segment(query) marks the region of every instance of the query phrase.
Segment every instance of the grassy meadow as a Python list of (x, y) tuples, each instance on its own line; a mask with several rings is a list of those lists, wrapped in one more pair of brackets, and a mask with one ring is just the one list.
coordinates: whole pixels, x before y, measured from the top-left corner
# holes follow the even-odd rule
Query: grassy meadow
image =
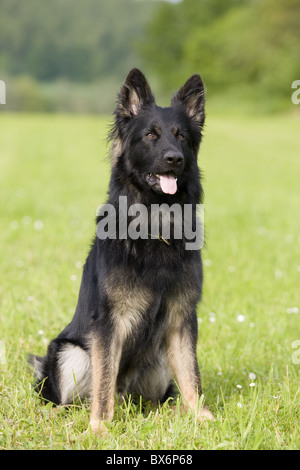
[(18, 115), (0, 114), (0, 257), (1, 261), (0, 298), (0, 449), (297, 449), (300, 445), (300, 215), (300, 163), (299, 116), (221, 116), (208, 114), (205, 136), (199, 158), (205, 192), (205, 226), (206, 243), (203, 253), (205, 276), (203, 303), (198, 307), (199, 327), (198, 357), (206, 403), (216, 418), (215, 422), (199, 425), (191, 414), (184, 415), (165, 404), (159, 409), (145, 402), (116, 404), (115, 418), (110, 424), (110, 433), (103, 437), (83, 434), (89, 423), (89, 406), (56, 407), (42, 402), (32, 390), (32, 375), (25, 362), (28, 352), (43, 354), (50, 339), (56, 336), (71, 319), (75, 309), (83, 265), (95, 232), (94, 221), (97, 207), (105, 202), (110, 169), (107, 154), (106, 136), (111, 118), (104, 117), (55, 115)]

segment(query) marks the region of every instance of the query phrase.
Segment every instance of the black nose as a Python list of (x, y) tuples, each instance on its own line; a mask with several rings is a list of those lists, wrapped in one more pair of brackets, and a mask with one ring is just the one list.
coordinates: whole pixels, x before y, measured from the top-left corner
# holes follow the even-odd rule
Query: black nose
[(184, 159), (183, 155), (180, 153), (173, 151), (169, 151), (164, 154), (164, 158), (167, 163), (171, 166), (174, 167), (179, 166), (183, 163)]

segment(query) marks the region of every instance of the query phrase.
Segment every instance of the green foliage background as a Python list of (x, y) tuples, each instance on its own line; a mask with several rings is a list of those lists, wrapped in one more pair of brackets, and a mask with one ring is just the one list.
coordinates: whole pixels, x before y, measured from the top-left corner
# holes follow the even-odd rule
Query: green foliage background
[(164, 100), (165, 92), (173, 91), (191, 74), (197, 72), (203, 76), (209, 98), (213, 101), (217, 99), (218, 107), (235, 108), (244, 104), (256, 111), (276, 111), (290, 107), (291, 83), (300, 77), (300, 4), (298, 0), (199, 0), (183, 0), (176, 4), (165, 1), (141, 0), (53, 0), (49, 3), (45, 0), (0, 0), (0, 77), (8, 83), (8, 97), (6, 110), (93, 112), (111, 112), (116, 92), (131, 67), (139, 66), (160, 88), (157, 95)]
[(148, 35), (149, 40), (144, 46), (144, 52), (153, 69), (159, 74), (165, 87), (176, 86), (188, 75), (197, 71), (202, 74), (210, 96), (222, 96), (230, 90), (235, 92), (234, 98), (250, 100), (265, 100), (265, 109), (281, 109), (289, 102), (291, 82), (300, 76), (300, 30), (299, 26), (300, 12), (300, 3), (296, 0), (230, 0), (225, 2), (221, 0), (198, 1), (194, 0), (185, 0), (177, 5), (163, 4), (149, 24)]
[[(25, 2), (17, 0), (0, 0), (0, 66), (8, 73), (13, 75), (28, 74), (41, 81), (50, 81), (63, 77), (70, 80), (88, 82), (103, 76), (109, 77), (118, 74), (123, 74), (137, 59), (133, 46), (136, 37), (141, 35), (147, 19), (151, 10), (150, 2), (137, 2), (133, 0), (87, 0), (83, 2), (79, 0), (54, 0), (50, 2), (43, 0), (29, 0)], [(132, 19), (134, 13), (134, 25)]]

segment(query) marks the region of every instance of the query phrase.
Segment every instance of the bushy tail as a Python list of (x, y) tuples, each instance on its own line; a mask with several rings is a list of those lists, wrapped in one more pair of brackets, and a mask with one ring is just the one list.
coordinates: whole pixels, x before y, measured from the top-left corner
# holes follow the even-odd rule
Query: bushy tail
[(44, 373), (44, 371), (45, 357), (38, 356), (36, 355), (30, 354), (28, 357), (28, 362), (31, 367), (32, 367), (35, 379), (39, 381), (45, 378)]

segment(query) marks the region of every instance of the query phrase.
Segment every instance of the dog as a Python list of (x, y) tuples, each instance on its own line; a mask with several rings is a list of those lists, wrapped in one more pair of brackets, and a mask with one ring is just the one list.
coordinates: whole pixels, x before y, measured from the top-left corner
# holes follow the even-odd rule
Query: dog
[[(119, 210), (125, 199), (128, 207), (175, 207), (179, 209), (187, 205), (192, 208), (189, 227), (196, 227), (196, 206), (201, 203), (203, 195), (197, 159), (205, 117), (205, 95), (203, 82), (199, 75), (192, 75), (172, 98), (170, 107), (163, 108), (156, 105), (154, 96), (144, 75), (137, 69), (133, 69), (127, 77), (119, 93), (110, 135), (111, 145), (111, 173), (106, 210), (110, 207), (115, 218), (112, 230), (107, 230), (105, 237), (96, 235), (84, 266), (77, 307), (73, 319), (49, 346), (45, 357), (31, 355), (30, 362), (34, 369), (37, 390), (46, 400), (65, 405), (86, 397), (91, 403), (90, 431), (95, 432), (108, 432), (105, 423), (113, 419), (115, 396), (139, 395), (155, 403), (163, 402), (179, 390), (182, 395), (183, 408), (194, 411), (200, 421), (214, 418), (205, 404), (199, 405), (202, 392), (196, 349), (198, 337), (196, 307), (201, 297), (203, 275), (200, 249), (186, 249), (187, 239), (184, 232), (181, 237), (175, 236), (176, 212), (168, 213), (171, 229), (168, 237), (160, 234), (167, 208), (155, 219), (157, 230), (155, 235), (147, 217), (144, 236), (128, 236), (130, 225), (134, 223), (138, 233), (142, 218), (134, 219), (133, 212)], [(107, 228), (112, 218), (105, 219), (107, 211), (97, 216), (97, 226), (106, 220)], [(186, 217), (179, 221), (180, 227), (186, 223)]]

